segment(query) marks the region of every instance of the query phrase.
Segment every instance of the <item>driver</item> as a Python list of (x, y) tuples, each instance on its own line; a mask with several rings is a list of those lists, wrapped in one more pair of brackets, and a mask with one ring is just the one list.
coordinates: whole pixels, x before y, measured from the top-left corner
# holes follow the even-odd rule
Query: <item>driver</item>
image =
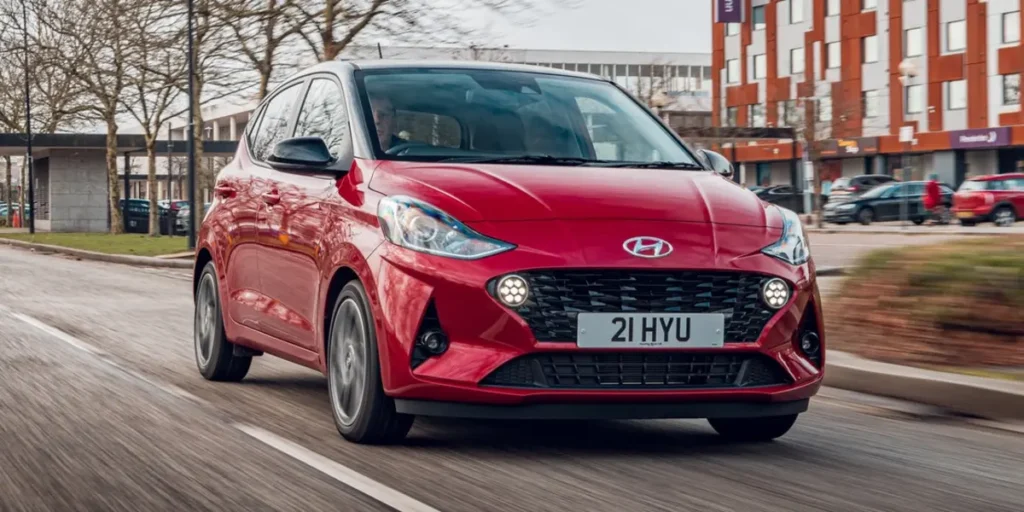
[(396, 111), (390, 99), (384, 96), (378, 95), (371, 95), (370, 100), (373, 117), (378, 139), (382, 150), (386, 151), (390, 148), (405, 142), (405, 141), (394, 134)]

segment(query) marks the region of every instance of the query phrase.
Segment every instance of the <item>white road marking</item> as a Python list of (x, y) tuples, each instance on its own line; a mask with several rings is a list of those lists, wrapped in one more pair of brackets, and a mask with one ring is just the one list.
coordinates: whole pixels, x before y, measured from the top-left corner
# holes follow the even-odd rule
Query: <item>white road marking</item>
[[(399, 512), (440, 512), (435, 509), (400, 492), (288, 440), (261, 428), (252, 425), (237, 423), (230, 426), (253, 438), (359, 492)], [(107, 356), (105, 352), (69, 334), (27, 315), (11, 311), (7, 307), (0, 305), (0, 314), (7, 314), (35, 328), (72, 347), (97, 357), (101, 361), (168, 394), (204, 404), (209, 402), (177, 386), (148, 377), (128, 368)]]
[(331, 460), (288, 440), (261, 428), (244, 424), (235, 424), (235, 428), (260, 441), (346, 485), (400, 512), (439, 512), (439, 511), (400, 492), (367, 477), (349, 468)]

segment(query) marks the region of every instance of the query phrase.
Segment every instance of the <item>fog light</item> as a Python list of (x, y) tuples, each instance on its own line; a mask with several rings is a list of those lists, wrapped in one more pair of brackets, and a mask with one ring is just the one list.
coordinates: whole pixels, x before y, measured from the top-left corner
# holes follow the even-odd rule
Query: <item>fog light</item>
[(431, 330), (426, 332), (420, 337), (419, 344), (422, 348), (432, 355), (439, 355), (444, 352), (445, 352), (448, 346), (448, 341), (446, 336), (442, 331)]
[(774, 309), (778, 309), (785, 305), (789, 298), (790, 294), (789, 288), (784, 280), (777, 278), (772, 278), (763, 285), (762, 292), (762, 297), (765, 304)]
[(499, 300), (507, 306), (514, 308), (519, 307), (526, 303), (529, 293), (529, 289), (525, 279), (516, 275), (511, 275), (501, 278), (497, 284), (496, 293)]
[(801, 337), (800, 346), (801, 350), (808, 356), (815, 356), (820, 350), (820, 341), (818, 335), (813, 332), (807, 332)]

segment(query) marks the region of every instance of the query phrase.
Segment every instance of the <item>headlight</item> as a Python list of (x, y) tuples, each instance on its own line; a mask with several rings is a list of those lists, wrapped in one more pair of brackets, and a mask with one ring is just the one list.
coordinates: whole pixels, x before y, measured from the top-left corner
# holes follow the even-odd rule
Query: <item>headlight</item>
[(809, 258), (809, 249), (799, 216), (793, 210), (777, 207), (783, 215), (784, 222), (782, 235), (778, 241), (762, 250), (762, 253), (782, 260), (793, 265), (801, 265), (807, 262)]
[(415, 251), (442, 256), (467, 260), (479, 259), (513, 249), (514, 245), (490, 238), (476, 232), (442, 211), (428, 204), (406, 196), (395, 196), (382, 199), (378, 206), (378, 215), (386, 238), (392, 243)]

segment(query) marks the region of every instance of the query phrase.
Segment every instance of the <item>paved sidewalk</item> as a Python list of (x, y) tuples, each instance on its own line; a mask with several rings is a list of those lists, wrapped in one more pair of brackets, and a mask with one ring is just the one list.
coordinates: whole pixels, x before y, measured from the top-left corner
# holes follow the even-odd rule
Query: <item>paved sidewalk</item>
[(962, 226), (957, 223), (946, 225), (916, 225), (910, 224), (904, 226), (897, 222), (874, 223), (866, 226), (858, 224), (839, 225), (826, 223), (820, 229), (815, 221), (804, 226), (809, 233), (837, 233), (913, 235), (961, 235), (966, 236), (975, 235), (982, 236), (1005, 235), (1024, 235), (1024, 222), (1015, 223), (1012, 227), (1001, 228), (989, 223), (968, 227)]

